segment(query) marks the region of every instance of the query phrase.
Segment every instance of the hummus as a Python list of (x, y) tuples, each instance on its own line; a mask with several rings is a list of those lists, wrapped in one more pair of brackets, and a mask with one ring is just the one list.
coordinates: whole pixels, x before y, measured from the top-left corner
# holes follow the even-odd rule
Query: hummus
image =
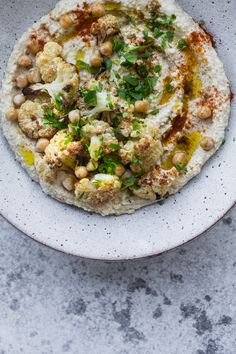
[(2, 91), (1, 107), (3, 112), (2, 125), (4, 133), (18, 159), (34, 180), (38, 182), (46, 193), (62, 202), (104, 215), (130, 213), (144, 206), (161, 201), (180, 190), (186, 183), (200, 172), (204, 164), (219, 148), (223, 142), (230, 111), (230, 90), (223, 66), (214, 49), (209, 35), (172, 0), (149, 1), (145, 0), (110, 2), (84, 2), (71, 0), (59, 2), (55, 9), (36, 24), (19, 40), (10, 58)]

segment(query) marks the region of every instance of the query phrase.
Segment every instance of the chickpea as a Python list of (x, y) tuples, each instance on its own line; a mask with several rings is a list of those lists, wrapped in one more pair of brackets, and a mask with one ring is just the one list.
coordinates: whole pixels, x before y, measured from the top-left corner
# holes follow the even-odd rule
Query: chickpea
[(61, 27), (66, 28), (70, 27), (73, 23), (73, 21), (71, 17), (67, 14), (66, 14), (62, 16), (61, 15), (60, 22), (59, 20)]
[(111, 56), (113, 52), (113, 46), (111, 41), (107, 41), (103, 43), (102, 43), (100, 47), (100, 51), (102, 55), (107, 56)]
[(205, 151), (209, 151), (213, 149), (215, 145), (215, 143), (214, 139), (213, 139), (210, 137), (203, 137), (201, 140), (200, 145)]
[(146, 100), (142, 100), (144, 101), (136, 101), (135, 104), (135, 111), (141, 113), (147, 113), (148, 109), (149, 111), (150, 106), (149, 102)]
[(49, 140), (44, 138), (41, 138), (37, 141), (36, 146), (36, 151), (40, 153), (44, 153), (47, 147), (50, 143), (50, 141)]
[(185, 152), (176, 152), (173, 157), (172, 162), (174, 166), (175, 164), (175, 166), (179, 164), (186, 164), (187, 156)]
[(212, 114), (213, 114), (211, 109), (208, 106), (204, 106), (200, 108), (198, 112), (198, 115), (199, 119), (204, 120), (206, 120), (212, 118)]
[(68, 116), (71, 123), (76, 123), (80, 121), (80, 114), (79, 110), (74, 110), (70, 112)]
[(27, 47), (30, 52), (35, 55), (36, 54), (40, 51), (40, 45), (39, 41), (35, 38), (34, 38), (28, 43)]
[(72, 176), (67, 176), (62, 182), (63, 187), (68, 191), (70, 192), (74, 190), (75, 180)]
[(17, 62), (18, 65), (23, 68), (28, 68), (32, 66), (32, 62), (31, 58), (27, 55), (23, 55), (20, 57), (19, 58)]
[(27, 78), (29, 82), (29, 83), (33, 84), (41, 82), (41, 77), (40, 72), (38, 68), (34, 68), (30, 70), (29, 71), (27, 75)]
[(87, 171), (91, 172), (95, 171), (98, 167), (98, 162), (96, 161), (90, 160), (87, 165), (87, 167), (86, 165)]
[(78, 166), (75, 170), (75, 174), (78, 179), (82, 179), (87, 177), (88, 176), (88, 172), (85, 166)]
[(13, 99), (13, 104), (14, 102), (15, 106), (20, 107), (26, 100), (25, 96), (22, 94), (17, 94)]
[(28, 80), (26, 75), (19, 75), (16, 79), (16, 84), (18, 88), (22, 89), (28, 86)]
[(90, 65), (94, 67), (100, 67), (102, 65), (103, 61), (103, 59), (99, 52), (100, 51), (95, 51), (90, 60)]
[(115, 169), (115, 172), (116, 176), (121, 177), (125, 172), (126, 171), (124, 166), (122, 165), (117, 165)]
[(12, 122), (17, 121), (18, 117), (18, 111), (13, 107), (11, 107), (6, 113), (5, 115), (7, 119), (8, 120)]
[(100, 17), (104, 16), (105, 14), (105, 9), (103, 5), (98, 3), (96, 3), (92, 5), (91, 10), (93, 17), (99, 18)]

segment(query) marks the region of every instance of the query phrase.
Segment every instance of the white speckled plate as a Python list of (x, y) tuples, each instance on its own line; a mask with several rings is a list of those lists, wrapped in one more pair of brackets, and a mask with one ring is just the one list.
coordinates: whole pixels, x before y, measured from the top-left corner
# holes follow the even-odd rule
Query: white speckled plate
[[(234, 101), (225, 145), (203, 169), (201, 175), (191, 182), (178, 194), (170, 199), (162, 206), (157, 205), (145, 208), (132, 215), (117, 217), (99, 217), (59, 203), (44, 194), (38, 185), (32, 182), (29, 177), (16, 161), (4, 138), (0, 135), (0, 213), (19, 229), (36, 240), (53, 248), (72, 254), (89, 258), (112, 260), (139, 258), (158, 254), (171, 249), (188, 241), (207, 230), (215, 223), (232, 207), (236, 200), (236, 106)], [(199, 20), (204, 18), (208, 28), (214, 35), (217, 43), (220, 56), (224, 62), (228, 76), (231, 80), (233, 92), (236, 90), (236, 24), (235, 20), (236, 6), (235, 0), (228, 1), (194, 0), (180, 0), (180, 4), (194, 17)], [(55, 5), (55, 1), (40, 1), (36, 8), (27, 0), (18, 0), (17, 3), (10, 1), (0, 4), (0, 14), (6, 18), (10, 18), (1, 29), (2, 47), (7, 49), (7, 44), (14, 41), (14, 35), (11, 31), (11, 24), (15, 22), (19, 31), (18, 38), (26, 29), (25, 16), (21, 16), (22, 9), (27, 5), (28, 21), (28, 26), (32, 15), (32, 21), (39, 18)], [(6, 53), (2, 49), (1, 56), (1, 64), (6, 60)], [(19, 12), (10, 7), (11, 3), (18, 8)]]

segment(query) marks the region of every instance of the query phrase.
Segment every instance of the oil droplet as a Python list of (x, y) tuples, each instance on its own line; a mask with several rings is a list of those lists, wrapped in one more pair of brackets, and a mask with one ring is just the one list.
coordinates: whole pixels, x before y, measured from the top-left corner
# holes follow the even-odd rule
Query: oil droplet
[(170, 77), (166, 77), (164, 80), (163, 84), (164, 86), (162, 97), (160, 101), (160, 105), (163, 105), (169, 102), (169, 101), (173, 96), (175, 92), (175, 88), (172, 86), (171, 85), (172, 79)]
[(79, 50), (76, 55), (76, 58), (74, 59), (79, 60), (83, 60), (85, 56), (85, 54), (84, 50)]
[(196, 98), (199, 97), (201, 89), (202, 89), (202, 83), (200, 78), (199, 69), (199, 61), (194, 51), (189, 48), (188, 47), (185, 51), (185, 55), (186, 63), (184, 66), (183, 71), (186, 75), (185, 86), (185, 92), (189, 99), (191, 100)]
[(34, 155), (32, 151), (27, 149), (21, 148), (19, 151), (19, 152), (23, 159), (26, 165), (27, 164), (28, 166), (32, 166), (34, 163), (35, 159)]
[(108, 1), (104, 3), (105, 10), (109, 11), (120, 10), (121, 8), (121, 3), (117, 3), (110, 1)]
[(173, 157), (176, 152), (180, 152), (182, 151), (186, 152), (187, 156), (187, 163), (190, 161), (194, 153), (198, 147), (200, 143), (201, 139), (201, 133), (198, 131), (194, 131), (190, 133), (183, 136), (177, 144), (173, 150), (168, 156), (166, 160), (162, 163), (161, 167), (166, 170), (170, 169), (174, 166), (172, 162)]

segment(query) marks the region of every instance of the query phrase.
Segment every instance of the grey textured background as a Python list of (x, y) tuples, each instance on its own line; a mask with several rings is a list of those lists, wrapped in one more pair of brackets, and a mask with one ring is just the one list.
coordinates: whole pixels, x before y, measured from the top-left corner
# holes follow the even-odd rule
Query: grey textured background
[[(0, 354), (47, 354), (51, 353), (92, 354), (150, 354), (236, 354), (236, 299), (235, 295), (236, 279), (236, 209), (233, 209), (226, 217), (204, 236), (185, 246), (156, 258), (120, 263), (96, 262), (84, 260), (62, 254), (40, 245), (23, 235), (0, 217)], [(28, 26), (51, 8), (56, 1), (40, 0), (38, 6), (30, 0), (0, 0), (0, 38), (1, 48), (0, 71), (1, 79), (7, 58), (13, 46), (13, 39), (18, 37)], [(198, 18), (205, 1), (191, 1), (188, 9)]]
[(17, 231), (5, 221), (0, 220), (0, 354), (47, 354), (51, 353), (96, 354), (104, 353), (131, 354), (236, 354), (236, 324), (235, 320), (236, 302), (235, 294), (236, 280), (236, 208), (233, 211), (204, 236), (185, 246), (157, 258), (120, 263), (97, 262), (84, 260), (62, 254), (38, 244)]

